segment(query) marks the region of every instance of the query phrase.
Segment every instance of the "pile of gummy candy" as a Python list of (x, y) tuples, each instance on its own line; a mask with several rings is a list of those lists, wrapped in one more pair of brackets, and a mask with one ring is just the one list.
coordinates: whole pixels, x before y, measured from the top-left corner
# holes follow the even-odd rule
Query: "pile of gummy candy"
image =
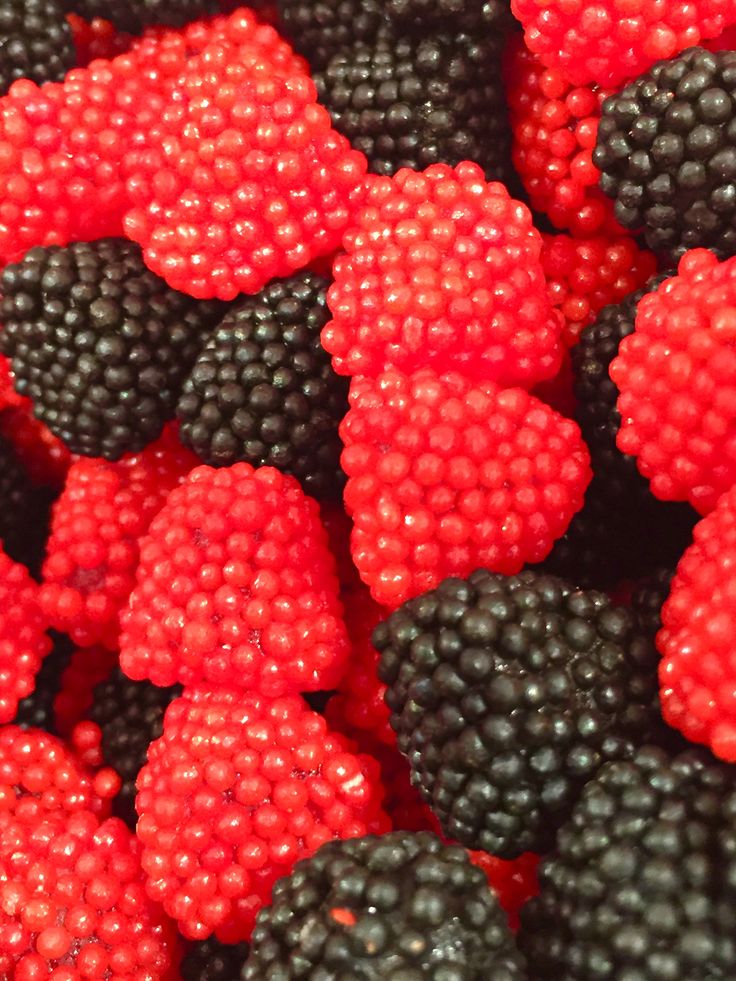
[(31, 981), (735, 981), (736, 970), (736, 155), (736, 3), (724, 0), (254, 0), (253, 9), (223, 0), (1, 0), (0, 30), (0, 980)]

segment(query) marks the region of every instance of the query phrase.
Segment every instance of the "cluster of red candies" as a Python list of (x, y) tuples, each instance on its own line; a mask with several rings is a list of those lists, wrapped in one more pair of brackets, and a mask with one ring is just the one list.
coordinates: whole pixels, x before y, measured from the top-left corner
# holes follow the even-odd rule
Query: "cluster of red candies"
[[(570, 349), (598, 311), (642, 286), (656, 270), (656, 259), (617, 224), (591, 157), (605, 94), (655, 61), (728, 28), (727, 4), (691, 3), (668, 26), (665, 14), (632, 16), (628, 34), (612, 28), (613, 5), (513, 0), (526, 37), (511, 40), (506, 72), (516, 166), (533, 208), (547, 215), (559, 233), (539, 233), (529, 209), (472, 161), (379, 177), (333, 126), (304, 62), (274, 28), (248, 9), (133, 38), (75, 19), (80, 65), (58, 83), (16, 82), (0, 101), (0, 262), (15, 262), (34, 246), (124, 235), (140, 245), (147, 265), (171, 286), (200, 299), (255, 293), (275, 277), (331, 261), (330, 319), (321, 337), (336, 372), (350, 377), (349, 410), (342, 423), (344, 507), (317, 504), (292, 477), (271, 468), (200, 466), (169, 425), (157, 442), (116, 462), (72, 456), (14, 391), (7, 363), (0, 377), (0, 427), (36, 484), (57, 489), (39, 583), (24, 566), (0, 553), (0, 968), (19, 981), (107, 978), (158, 981), (176, 978), (184, 941), (246, 941), (275, 881), (326, 841), (397, 829), (435, 829), (435, 820), (414, 792), (391, 730), (370, 638), (373, 626), (404, 601), (479, 566), (510, 575), (544, 559), (581, 508), (591, 475), (589, 453), (571, 413)], [(620, 390), (620, 450), (633, 455), (657, 498), (690, 502), (704, 517), (676, 573), (660, 636), (663, 713), (670, 723), (726, 760), (736, 761), (736, 705), (733, 666), (736, 611), (736, 263), (698, 249), (685, 255), (675, 275), (640, 303), (635, 333), (623, 343), (610, 373)], [(117, 662), (129, 678), (182, 687), (138, 779), (136, 832), (108, 815), (120, 781), (100, 763), (85, 715), (93, 687)], [(78, 647), (54, 705), (61, 739), (11, 724), (51, 648), (50, 628), (66, 633)], [(534, 887), (534, 856), (510, 863), (479, 854), (477, 860), (513, 916)], [(303, 695), (336, 690), (323, 714), (311, 709)]]

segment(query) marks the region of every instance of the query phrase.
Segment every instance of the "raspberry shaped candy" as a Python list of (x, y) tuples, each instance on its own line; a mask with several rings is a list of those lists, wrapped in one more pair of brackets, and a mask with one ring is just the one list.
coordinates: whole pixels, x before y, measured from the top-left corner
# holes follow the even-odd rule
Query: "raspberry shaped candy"
[(410, 372), (422, 367), (455, 368), (470, 376), (529, 387), (537, 381), (553, 376), (560, 365), (562, 317), (549, 302), (540, 257), (542, 241), (525, 206), (511, 198), (502, 184), (486, 182), (480, 166), (466, 161), (453, 169), (443, 164), (432, 165), (423, 174), (404, 169), (392, 177), (368, 177), (362, 202), (342, 243), (346, 253), (338, 255), (333, 268), (335, 280), (327, 295), (333, 318), (322, 331), (322, 342), (339, 374), (374, 376), (391, 366)]
[(180, 483), (197, 462), (195, 457), (180, 445), (173, 430), (167, 429), (158, 441), (139, 454), (127, 456), (114, 463), (98, 460), (77, 459), (70, 468), (64, 488), (53, 509), (50, 538), (47, 545), (40, 599), (44, 612), (54, 627), (69, 634), (76, 643), (83, 646), (101, 643), (112, 649), (117, 648), (119, 631), (118, 616), (135, 584), (135, 574), (139, 559), (139, 543), (170, 491)]
[(613, 205), (598, 187), (600, 172), (593, 162), (601, 105), (610, 92), (595, 84), (575, 85), (557, 68), (548, 68), (519, 40), (511, 43), (506, 63), (505, 76), (512, 136), (512, 160), (534, 209), (545, 214), (556, 227), (569, 230), (577, 237), (587, 237), (601, 233), (621, 234), (622, 230), (614, 218)]
[(524, 564), (543, 560), (580, 506), (590, 475), (588, 453), (575, 425), (521, 389), (499, 390), (493, 383), (473, 383), (457, 373), (439, 376), (426, 369), (410, 377), (393, 370), (374, 381), (355, 378), (351, 384), (351, 408), (340, 429), (345, 448), (341, 462), (348, 476), (344, 501), (354, 523), (351, 545), (354, 563), (376, 602), (393, 609), (407, 599), (437, 585), (447, 575), (466, 575), (481, 565), (506, 574), (518, 572)]
[(367, 166), (365, 158), (331, 127), (328, 111), (317, 104), (314, 84), (298, 65), (281, 65), (264, 47), (218, 40), (190, 60), (153, 131), (142, 136), (146, 150), (133, 152), (126, 166), (134, 206), (125, 218), (126, 234), (143, 247), (146, 263), (172, 286), (198, 297), (234, 298), (238, 293), (256, 293), (274, 277), (289, 275), (316, 257), (331, 253), (339, 245)]
[(658, 726), (656, 651), (627, 609), (613, 606), (605, 594), (574, 589), (562, 580), (529, 571), (508, 578), (480, 568), (466, 579), (448, 578), (436, 589), (404, 604), (374, 631), (374, 642), (381, 655), (378, 674), (388, 686), (386, 697), (399, 746), (412, 767), (412, 779), (439, 820), (445, 834), (467, 846), (511, 860), (526, 851), (543, 852), (553, 843), (555, 831), (566, 819), (586, 780), (607, 760), (627, 757), (643, 739), (651, 738)]
[(563, 339), (567, 347), (572, 347), (577, 343), (582, 329), (592, 322), (599, 311), (608, 304), (616, 303), (646, 283), (656, 270), (656, 260), (653, 254), (640, 249), (632, 238), (625, 236), (600, 236), (588, 239), (575, 239), (565, 235), (543, 235), (542, 263), (551, 301), (561, 312), (565, 319)]
[(530, 975), (536, 981), (590, 981), (594, 978), (646, 981), (728, 981), (736, 975), (736, 951), (729, 913), (736, 901), (736, 837), (733, 817), (736, 786), (733, 768), (717, 763), (705, 752), (693, 749), (674, 755), (649, 746), (640, 749), (632, 761), (608, 763), (587, 785), (571, 817), (558, 835), (556, 850), (540, 864), (540, 894), (522, 909), (519, 944), (528, 959)]
[(455, 30), (412, 36), (387, 37), (367, 45), (357, 45), (335, 54), (324, 69), (314, 75), (319, 101), (329, 109), (335, 128), (350, 140), (352, 146), (366, 154), (371, 172), (390, 176), (403, 167), (420, 170), (437, 163), (454, 165), (464, 160), (479, 163), (488, 178), (510, 183), (512, 176), (506, 102), (497, 51), (500, 35), (459, 33)]
[(70, 26), (66, 22), (60, 0), (3, 0), (0, 16), (0, 95), (4, 94), (13, 82), (22, 78), (31, 79), (35, 82), (57, 81), (63, 78), (65, 72), (75, 64), (75, 53)]
[(623, 6), (615, 0), (599, 0), (594, 5), (564, 2), (560, 0), (512, 0), (512, 11), (524, 27), (526, 44), (547, 66), (560, 69), (577, 85), (594, 81), (607, 86), (615, 86), (646, 70), (656, 61), (669, 58), (706, 38), (714, 38), (736, 20), (736, 14), (729, 0), (693, 0), (687, 4), (667, 5), (641, 0), (631, 0)]
[(736, 761), (736, 714), (732, 695), (736, 678), (733, 663), (734, 638), (736, 633), (736, 488), (723, 495), (715, 509), (695, 527), (693, 541), (678, 564), (670, 589), (670, 593), (662, 609), (662, 629), (657, 636), (657, 645), (662, 655), (660, 667), (660, 696), (665, 720), (692, 741), (708, 745), (716, 755), (730, 762)]
[(328, 282), (310, 271), (282, 280), (274, 280), (253, 297), (246, 297), (231, 307), (219, 325), (213, 330), (185, 382), (177, 408), (182, 440), (207, 464), (223, 467), (242, 460), (254, 466), (269, 465), (298, 477), (306, 493), (318, 498), (339, 497), (345, 480), (338, 462), (342, 448), (338, 435), (338, 424), (347, 411), (347, 381), (336, 375), (320, 342), (320, 331), (330, 316), (325, 303)]
[(111, 59), (129, 49), (134, 39), (130, 35), (117, 31), (111, 22), (101, 17), (97, 17), (87, 20), (74, 13), (68, 13), (67, 19), (72, 31), (74, 46), (76, 50), (76, 63), (78, 67), (86, 67), (93, 61), (100, 58)]
[(121, 667), (134, 680), (148, 679), (157, 685), (205, 683), (241, 690), (253, 689), (271, 696), (332, 688), (341, 675), (349, 651), (333, 562), (316, 501), (305, 496), (295, 479), (270, 468), (239, 463), (225, 469), (198, 467), (168, 498), (141, 545), (136, 585), (122, 620)]
[(636, 456), (639, 471), (649, 480), (652, 493), (662, 500), (687, 500), (703, 515), (713, 508), (720, 494), (736, 483), (736, 322), (732, 308), (736, 300), (736, 258), (720, 263), (710, 251), (694, 250), (682, 258), (677, 274), (639, 302), (634, 333), (622, 340), (618, 355), (610, 365), (610, 376), (620, 393), (617, 408), (622, 420), (616, 443), (621, 452)]
[(662, 62), (604, 102), (593, 160), (602, 172), (599, 187), (615, 201), (615, 216), (626, 228), (641, 229), (651, 250), (670, 259), (680, 257), (686, 250), (704, 246), (726, 257), (736, 253), (736, 197), (733, 183), (736, 172), (736, 52), (711, 53), (701, 48), (693, 48), (674, 59)]
[(33, 691), (35, 677), (45, 656), (51, 649), (51, 638), (44, 632), (48, 625), (38, 601), (38, 588), (23, 565), (14, 562), (0, 549), (0, 608), (2, 612), (0, 619), (0, 723), (8, 722), (14, 718), (19, 701), (29, 695)]
[(181, 686), (159, 688), (147, 681), (135, 682), (126, 677), (116, 666), (105, 679), (95, 686), (90, 707), (84, 715), (100, 728), (102, 762), (116, 772), (121, 780), (121, 786), (113, 801), (113, 813), (125, 821), (134, 831), (137, 819), (135, 811), (136, 779), (145, 762), (149, 744), (161, 736), (165, 710), (173, 699), (181, 694)]
[(175, 920), (186, 937), (200, 941), (214, 932), (220, 941), (231, 943), (247, 939), (259, 908), (268, 901), (273, 883), (328, 840), (385, 830), (387, 822), (380, 809), (381, 794), (377, 764), (367, 756), (353, 754), (346, 740), (329, 731), (323, 718), (308, 709), (301, 698), (273, 699), (233, 692), (191, 689), (168, 706), (162, 737), (149, 747), (148, 762), (138, 778), (138, 836), (144, 846), (143, 866), (148, 876), (147, 891)]
[(101, 824), (88, 810), (67, 817), (62, 811), (42, 812), (33, 800), (21, 809), (0, 814), (0, 977), (19, 979), (46, 978), (62, 981), (90, 981), (97, 978), (140, 979), (147, 981), (174, 981), (178, 942), (171, 923), (145, 894), (140, 863), (141, 846), (123, 823), (113, 817)]
[(104, 239), (92, 243), (82, 242), (66, 247), (33, 248), (20, 263), (7, 266), (2, 274), (2, 350), (11, 360), (16, 390), (32, 399), (36, 416), (74, 452), (114, 460), (126, 453), (140, 450), (159, 436), (166, 420), (173, 417), (180, 389), (205, 339), (204, 334), (221, 316), (221, 304), (197, 301), (173, 290), (144, 266), (138, 246), (121, 239)]
[(313, 857), (299, 863), (290, 877), (276, 884), (271, 905), (260, 912), (241, 981), (297, 977), (293, 965), (299, 965), (303, 977), (384, 979), (425, 978), (429, 981), (478, 978), (519, 981), (526, 977), (525, 967), (498, 903), (488, 888), (482, 871), (474, 866), (461, 848), (444, 844), (437, 836), (427, 833), (394, 832), (383, 836), (327, 843)]

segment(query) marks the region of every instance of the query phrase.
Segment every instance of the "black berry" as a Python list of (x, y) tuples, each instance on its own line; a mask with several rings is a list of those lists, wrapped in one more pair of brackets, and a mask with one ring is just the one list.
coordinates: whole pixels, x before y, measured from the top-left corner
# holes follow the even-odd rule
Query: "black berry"
[(5, 93), (13, 82), (21, 78), (28, 78), (40, 84), (47, 81), (60, 81), (64, 75), (75, 63), (75, 51), (70, 27), (65, 18), (62, 4), (57, 0), (3, 0), (0, 4), (0, 95)]

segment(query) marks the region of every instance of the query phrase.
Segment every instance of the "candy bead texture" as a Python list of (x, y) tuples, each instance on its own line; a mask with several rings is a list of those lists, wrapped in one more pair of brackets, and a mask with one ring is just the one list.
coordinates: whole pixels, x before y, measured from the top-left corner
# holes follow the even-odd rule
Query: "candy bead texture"
[(736, 23), (736, 12), (730, 0), (693, 0), (687, 3), (668, 4), (641, 0), (597, 0), (594, 4), (570, 3), (565, 0), (511, 0), (512, 11), (524, 27), (526, 45), (548, 66), (561, 69), (576, 85), (593, 82), (614, 87), (647, 69), (657, 60), (669, 58), (707, 38), (715, 38), (730, 24)]
[(316, 501), (306, 496), (295, 479), (266, 466), (255, 470), (246, 462), (217, 470), (204, 465), (192, 471), (182, 486), (172, 491), (141, 545), (136, 585), (122, 619), (121, 666), (135, 680), (146, 678), (161, 686), (201, 682), (276, 696), (287, 693), (333, 688), (341, 674), (349, 651), (334, 565)]
[(660, 667), (660, 697), (665, 720), (692, 741), (707, 744), (715, 754), (730, 763), (736, 762), (736, 709), (733, 696), (736, 674), (733, 655), (736, 632), (736, 486), (723, 495), (715, 509), (695, 527), (693, 542), (678, 564), (669, 595), (662, 608), (662, 628), (657, 637), (657, 645), (662, 655)]
[(162, 737), (150, 746), (147, 764), (138, 776), (138, 837), (142, 843), (148, 894), (178, 921), (180, 931), (189, 939), (202, 940), (214, 932), (219, 940), (231, 943), (248, 939), (258, 910), (269, 901), (273, 883), (328, 840), (387, 830), (388, 822), (380, 808), (381, 790), (377, 764), (369, 757), (352, 753), (346, 740), (328, 730), (324, 719), (308, 709), (301, 698), (270, 699), (263, 696), (193, 688), (170, 704), (165, 717)]
[(351, 216), (351, 202), (366, 172), (367, 160), (332, 128), (328, 111), (317, 103), (315, 86), (298, 61), (288, 65), (273, 59), (268, 51), (248, 43), (234, 43), (220, 39), (190, 60), (153, 130), (141, 137), (146, 150), (133, 152), (125, 164), (133, 206), (125, 218), (125, 233), (142, 246), (147, 264), (173, 287), (200, 298), (215, 297), (231, 301), (240, 292), (256, 293), (274, 277), (287, 276), (319, 256), (333, 253)]
[(154, 517), (163, 506), (168, 494), (197, 463), (197, 459), (179, 443), (175, 433), (169, 428), (158, 441), (137, 454), (129, 455), (114, 463), (98, 459), (77, 459), (70, 468), (64, 488), (53, 509), (51, 530), (42, 571), (43, 579), (40, 594), (42, 608), (52, 626), (67, 633), (82, 647), (100, 643), (112, 649), (118, 648), (119, 616), (135, 584), (135, 574), (140, 555), (139, 544)]
[(634, 333), (622, 341), (618, 355), (610, 365), (610, 375), (620, 392), (617, 405), (622, 420), (616, 443), (620, 451), (636, 457), (639, 470), (649, 480), (653, 495), (663, 500), (687, 500), (703, 515), (712, 509), (720, 495), (736, 482), (736, 328), (736, 258), (721, 263), (707, 250), (692, 250), (679, 262), (678, 273), (638, 303)]
[(376, 380), (352, 379), (350, 409), (340, 428), (345, 448), (341, 462), (348, 477), (344, 499), (354, 524), (351, 540), (353, 561), (376, 602), (393, 609), (407, 599), (435, 586), (448, 575), (466, 575), (481, 566), (509, 574), (545, 557), (581, 506), (590, 475), (589, 456), (576, 425), (519, 388), (501, 390), (490, 382), (475, 384), (459, 374), (437, 375), (427, 370), (409, 376), (388, 370)]
[(525, 206), (511, 198), (502, 183), (486, 183), (481, 167), (467, 161), (453, 168), (437, 163), (420, 174), (403, 168), (393, 177), (371, 177), (366, 180), (363, 201), (342, 241), (345, 253), (338, 256), (333, 267), (334, 282), (327, 293), (332, 319), (322, 331), (322, 345), (332, 355), (334, 369), (341, 374), (374, 376), (390, 366), (409, 372), (424, 367), (461, 370), (468, 376), (528, 387), (555, 374), (561, 361), (561, 315), (550, 306), (540, 259), (542, 241)]

